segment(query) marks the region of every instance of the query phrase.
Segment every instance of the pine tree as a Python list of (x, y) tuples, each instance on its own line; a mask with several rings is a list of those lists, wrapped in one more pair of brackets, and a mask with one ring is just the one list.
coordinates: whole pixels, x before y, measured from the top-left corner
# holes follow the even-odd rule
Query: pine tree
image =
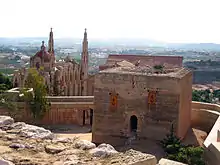
[(174, 130), (174, 126), (172, 123), (170, 133), (166, 135), (166, 138), (161, 141), (162, 146), (167, 154), (172, 154), (179, 151), (179, 150), (182, 146), (181, 141), (175, 134)]

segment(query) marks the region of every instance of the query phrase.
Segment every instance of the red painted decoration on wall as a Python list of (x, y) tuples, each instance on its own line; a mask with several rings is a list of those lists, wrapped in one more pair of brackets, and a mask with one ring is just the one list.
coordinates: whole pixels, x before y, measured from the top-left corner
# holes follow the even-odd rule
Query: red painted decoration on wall
[(148, 94), (148, 104), (156, 104), (156, 91), (149, 91)]
[(115, 109), (117, 107), (118, 101), (118, 94), (114, 94), (110, 93), (109, 96), (110, 94), (110, 109)]
[(117, 104), (117, 96), (111, 96), (111, 104), (112, 106), (116, 106)]

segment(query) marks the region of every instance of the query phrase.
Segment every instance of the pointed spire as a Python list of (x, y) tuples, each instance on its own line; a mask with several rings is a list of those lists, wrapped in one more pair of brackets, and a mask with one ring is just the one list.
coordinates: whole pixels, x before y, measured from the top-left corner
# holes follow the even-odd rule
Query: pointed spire
[(54, 43), (53, 34), (52, 27), (49, 35), (48, 48), (48, 52), (53, 53), (54, 53)]
[(44, 43), (46, 42), (42, 41), (42, 44), (41, 49), (42, 51), (45, 47)]
[(84, 37), (84, 41), (87, 41), (87, 29), (85, 27)]

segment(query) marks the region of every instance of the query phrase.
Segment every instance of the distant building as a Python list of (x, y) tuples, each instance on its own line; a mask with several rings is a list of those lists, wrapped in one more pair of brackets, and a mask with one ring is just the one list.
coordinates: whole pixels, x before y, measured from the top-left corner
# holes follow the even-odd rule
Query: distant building
[[(73, 60), (66, 56), (65, 61), (57, 62), (55, 58), (54, 47), (54, 42), (52, 28), (49, 37), (48, 46), (47, 50), (44, 41), (42, 41), (41, 49), (33, 56), (30, 59), (30, 67), (38, 69), (43, 68), (43, 75), (45, 79), (45, 83), (48, 87), (49, 91), (49, 95), (63, 95), (67, 96), (80, 95), (93, 95), (93, 77), (88, 74), (88, 47), (87, 34), (86, 29), (84, 33), (83, 46), (81, 58), (81, 63), (79, 64), (74, 60)], [(28, 71), (26, 68), (22, 68), (14, 73), (13, 83), (14, 87), (24, 87), (26, 79), (28, 75)]]

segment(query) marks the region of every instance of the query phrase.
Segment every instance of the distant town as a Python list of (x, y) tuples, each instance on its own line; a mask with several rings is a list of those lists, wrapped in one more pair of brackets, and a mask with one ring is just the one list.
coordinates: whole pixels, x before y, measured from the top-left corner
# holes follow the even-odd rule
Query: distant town
[[(220, 79), (220, 45), (214, 44), (169, 44), (159, 43), (141, 40), (122, 40), (98, 41), (90, 41), (89, 46), (89, 72), (98, 72), (98, 66), (104, 64), (109, 54), (126, 54), (149, 55), (162, 55), (179, 56), (183, 56), (184, 60), (184, 66), (193, 70), (194, 72), (193, 80), (194, 84), (203, 84), (203, 86), (200, 85), (195, 87), (200, 88), (198, 87), (204, 88), (205, 84), (217, 84)], [(0, 38), (0, 71), (9, 76), (13, 75), (14, 70), (18, 69), (22, 67), (29, 67), (29, 61), (30, 57), (34, 55), (39, 49), (41, 44), (41, 40), (47, 40), (43, 38), (28, 38), (10, 39)], [(79, 62), (81, 54), (81, 40), (73, 39), (55, 39), (55, 52), (56, 60), (61, 61), (67, 56), (74, 59)]]

